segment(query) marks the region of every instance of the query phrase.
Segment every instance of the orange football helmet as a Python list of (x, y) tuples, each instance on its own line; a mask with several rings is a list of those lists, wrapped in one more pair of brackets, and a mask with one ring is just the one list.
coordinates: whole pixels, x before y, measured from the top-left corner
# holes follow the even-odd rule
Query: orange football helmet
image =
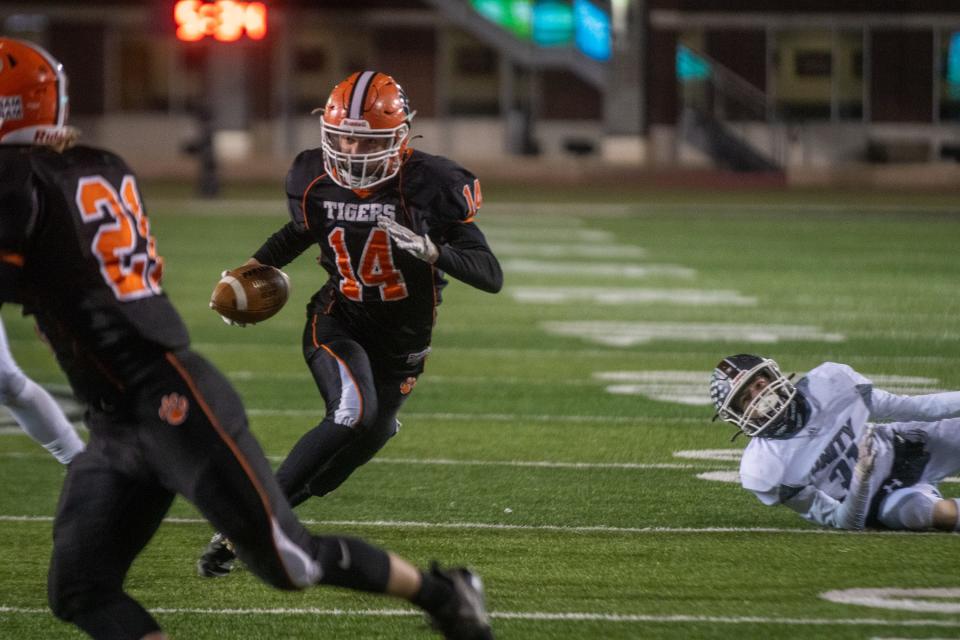
[(61, 64), (42, 48), (32, 43), (0, 36), (0, 144), (42, 144), (60, 147), (75, 136), (75, 131), (66, 125), (68, 109), (67, 79)]
[(322, 143), (325, 170), (337, 184), (350, 189), (366, 189), (383, 183), (396, 175), (402, 162), (402, 154), (409, 139), (410, 122), (416, 113), (410, 110), (406, 94), (391, 76), (375, 71), (354, 72), (335, 87), (331, 93), (322, 114)]

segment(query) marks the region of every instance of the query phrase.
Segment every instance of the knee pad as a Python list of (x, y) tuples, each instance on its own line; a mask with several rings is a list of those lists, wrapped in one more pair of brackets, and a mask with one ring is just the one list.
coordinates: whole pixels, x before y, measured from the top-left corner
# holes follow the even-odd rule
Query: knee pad
[(938, 491), (931, 485), (922, 484), (894, 491), (884, 499), (880, 506), (878, 518), (883, 525), (891, 529), (922, 530), (931, 529), (933, 522), (933, 509), (936, 502), (942, 499)]

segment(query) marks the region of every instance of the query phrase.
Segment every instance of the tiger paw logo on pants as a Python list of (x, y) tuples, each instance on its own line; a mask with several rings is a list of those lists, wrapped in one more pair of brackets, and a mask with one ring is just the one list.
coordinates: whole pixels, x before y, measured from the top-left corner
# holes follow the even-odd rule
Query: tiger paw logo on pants
[(401, 383), (400, 387), (400, 391), (402, 395), (408, 395), (413, 389), (417, 381), (417, 377), (408, 377), (405, 381)]
[(172, 393), (162, 397), (158, 414), (161, 420), (173, 426), (177, 426), (183, 423), (186, 419), (189, 406), (188, 399), (177, 393)]

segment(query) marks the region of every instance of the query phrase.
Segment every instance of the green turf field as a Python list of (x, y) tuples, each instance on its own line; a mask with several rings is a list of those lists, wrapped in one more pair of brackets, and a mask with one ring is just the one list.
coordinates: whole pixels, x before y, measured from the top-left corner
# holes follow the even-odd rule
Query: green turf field
[[(297, 509), (314, 531), (357, 534), (418, 561), (466, 562), (483, 574), (498, 638), (960, 638), (960, 537), (945, 534), (841, 533), (818, 530), (784, 509), (767, 509), (731, 479), (744, 438), (732, 443), (729, 425), (712, 424), (705, 390), (710, 368), (724, 355), (750, 350), (775, 357), (785, 371), (805, 371), (825, 360), (847, 362), (888, 389), (910, 394), (960, 388), (960, 197), (866, 193), (601, 193), (591, 197), (489, 189), (480, 222), (505, 268), (505, 289), (495, 297), (454, 282), (446, 290), (427, 370), (401, 414), (402, 432), (334, 494)], [(324, 278), (309, 252), (289, 267), (293, 298), (281, 314), (260, 327), (227, 328), (206, 304), (220, 270), (241, 263), (285, 220), (284, 203), (270, 192), (230, 193), (233, 199), (203, 204), (168, 186), (143, 192), (166, 267), (164, 286), (191, 328), (194, 345), (227, 373), (245, 399), (253, 428), (275, 464), (319, 417), (322, 406), (299, 350), (304, 304)], [(244, 571), (215, 582), (195, 577), (194, 563), (212, 531), (189, 505), (178, 500), (155, 539), (131, 569), (127, 588), (154, 612), (173, 638), (431, 638), (416, 611), (391, 600), (325, 588), (294, 594), (271, 591)], [(0, 638), (75, 638), (81, 636), (46, 610), (45, 587), (51, 521), (64, 471), (7, 419), (0, 431)], [(49, 353), (14, 307), (2, 309), (15, 356), (27, 373), (48, 386), (65, 382)], [(829, 602), (823, 593), (850, 589), (939, 589), (928, 594), (897, 596), (904, 609)], [(960, 484), (945, 483), (946, 495), (960, 495)]]

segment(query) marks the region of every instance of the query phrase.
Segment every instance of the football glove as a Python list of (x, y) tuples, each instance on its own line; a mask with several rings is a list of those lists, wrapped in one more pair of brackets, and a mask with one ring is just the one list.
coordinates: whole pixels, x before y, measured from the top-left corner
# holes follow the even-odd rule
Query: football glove
[(395, 244), (401, 249), (406, 251), (417, 258), (433, 265), (439, 257), (439, 251), (436, 246), (427, 235), (419, 235), (408, 228), (384, 216), (378, 216), (378, 226), (386, 231)]

